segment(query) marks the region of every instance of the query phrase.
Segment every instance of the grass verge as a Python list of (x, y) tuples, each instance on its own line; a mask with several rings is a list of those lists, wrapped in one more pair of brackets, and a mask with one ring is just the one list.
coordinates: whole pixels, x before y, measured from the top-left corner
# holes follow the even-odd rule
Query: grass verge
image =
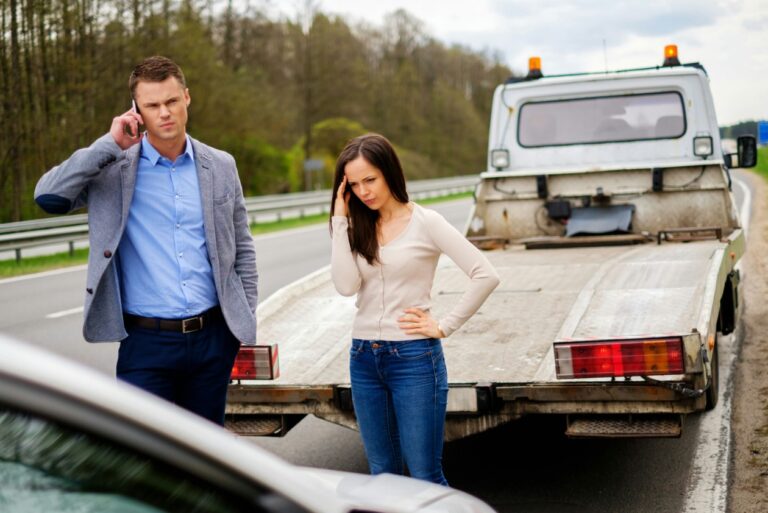
[[(251, 225), (251, 232), (256, 235), (288, 229), (306, 226), (328, 221), (328, 214), (324, 213), (297, 218), (284, 219), (279, 221), (269, 222), (265, 222)], [(443, 202), (453, 200), (468, 198), (472, 196), (472, 192), (461, 193), (453, 194), (436, 198), (430, 198), (416, 201), (420, 204), (424, 205)]]
[(27, 274), (35, 273), (59, 268), (80, 265), (86, 263), (88, 255), (88, 247), (74, 250), (73, 256), (66, 253), (59, 253), (55, 254), (23, 258), (18, 263), (14, 260), (4, 260), (0, 261), (0, 278), (4, 278)]
[[(41, 256), (25, 257), (18, 263), (13, 259), (0, 261), (0, 278), (4, 278), (45, 271), (65, 267), (84, 264), (87, 262), (88, 248), (76, 249), (71, 257), (67, 252)], [(327, 222), (328, 214), (318, 214), (299, 218), (284, 219), (279, 221), (260, 223), (251, 225), (252, 234), (256, 235)], [(471, 197), (472, 193), (460, 193), (446, 196), (417, 201), (421, 204), (429, 204)]]
[(758, 160), (757, 165), (754, 170), (759, 173), (764, 179), (768, 180), (768, 146), (764, 146), (758, 149)]

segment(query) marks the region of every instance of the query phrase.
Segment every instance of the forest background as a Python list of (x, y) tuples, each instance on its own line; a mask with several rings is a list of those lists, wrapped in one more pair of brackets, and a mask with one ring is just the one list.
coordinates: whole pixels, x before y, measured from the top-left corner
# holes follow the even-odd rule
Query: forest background
[[(492, 89), (511, 75), (498, 55), (443, 44), (426, 33), (420, 21), (401, 9), (387, 15), (380, 26), (354, 24), (322, 12), (314, 1), (306, 0), (298, 19), (270, 18), (264, 3), (211, 0), (0, 0), (0, 223), (43, 216), (33, 201), (34, 186), (42, 173), (108, 131), (112, 118), (131, 107), (127, 82), (131, 69), (146, 56), (161, 54), (174, 59), (184, 70), (192, 99), (188, 129), (192, 136), (235, 155), (246, 196), (329, 187), (335, 158), (348, 139), (370, 130), (386, 134), (399, 149), (407, 176), (412, 179), (474, 173), (484, 168)], [(324, 163), (320, 171), (304, 172), (304, 160), (309, 158)]]

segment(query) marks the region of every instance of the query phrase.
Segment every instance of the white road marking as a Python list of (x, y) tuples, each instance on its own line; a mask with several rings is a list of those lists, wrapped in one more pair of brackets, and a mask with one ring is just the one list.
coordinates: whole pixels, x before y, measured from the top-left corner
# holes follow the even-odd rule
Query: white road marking
[(83, 312), (84, 308), (83, 306), (78, 307), (53, 313), (45, 315), (47, 319), (55, 319), (63, 317), (70, 315), (78, 314)]
[[(734, 334), (719, 338), (720, 378), (720, 400), (713, 410), (701, 414), (696, 449), (693, 456), (690, 483), (682, 509), (682, 513), (720, 513), (727, 510), (728, 481), (731, 468), (730, 462), (731, 440), (731, 417), (733, 389), (733, 378), (736, 368), (737, 344), (740, 344), (744, 333), (738, 328)], [(740, 213), (742, 225), (746, 236), (751, 212), (751, 192), (744, 182), (734, 177), (734, 182), (743, 190), (744, 198)]]
[(744, 198), (740, 211), (740, 219), (744, 231), (745, 237), (748, 235), (748, 230), (750, 222), (751, 206), (751, 192), (743, 180), (734, 177), (733, 181), (742, 191)]
[(693, 457), (689, 484), (682, 510), (683, 513), (721, 513), (727, 510), (727, 499), (730, 468), (731, 435), (731, 418), (733, 387), (733, 377), (737, 362), (735, 345), (739, 342), (735, 339), (744, 335), (738, 329), (735, 334), (719, 338), (720, 378), (720, 399), (714, 409), (700, 414), (699, 432)]
[(47, 277), (62, 274), (73, 272), (82, 271), (87, 269), (87, 265), (81, 265), (77, 266), (69, 267), (54, 270), (31, 274), (8, 278), (0, 280), (0, 285), (16, 282)]

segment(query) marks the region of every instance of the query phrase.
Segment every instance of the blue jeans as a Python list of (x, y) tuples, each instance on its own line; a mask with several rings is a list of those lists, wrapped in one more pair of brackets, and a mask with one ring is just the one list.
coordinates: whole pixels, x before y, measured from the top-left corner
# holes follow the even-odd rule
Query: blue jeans
[(217, 319), (200, 331), (186, 334), (174, 332), (134, 327), (128, 329), (129, 336), (120, 343), (117, 365), (117, 378), (163, 398), (218, 424), (223, 424), (228, 386), (232, 368), (240, 343), (232, 334), (223, 319)]
[(442, 454), (448, 389), (446, 368), (440, 339), (424, 339), (408, 341), (353, 340), (350, 355), (350, 372), (354, 407), (371, 473), (376, 474), (384, 473), (403, 474), (406, 465), (412, 477), (440, 484), (447, 485), (442, 468)]

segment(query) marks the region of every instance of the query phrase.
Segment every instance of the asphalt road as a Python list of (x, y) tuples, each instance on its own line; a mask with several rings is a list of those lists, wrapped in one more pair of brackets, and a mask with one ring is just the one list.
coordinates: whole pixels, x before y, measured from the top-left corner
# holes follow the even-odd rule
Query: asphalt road
[[(113, 376), (118, 344), (87, 344), (81, 336), (82, 316), (82, 304), (85, 292), (85, 266), (10, 279), (0, 280), (0, 332), (46, 348), (52, 351), (80, 361)], [(255, 237), (260, 298), (264, 299), (280, 288), (330, 263), (330, 239), (327, 224), (321, 224)], [(462, 229), (470, 203), (469, 199), (432, 205), (451, 222)]]
[[(485, 499), (501, 512), (554, 513), (611, 512), (685, 512), (721, 511), (730, 439), (730, 376), (734, 351), (729, 349), (721, 353), (721, 402), (713, 412), (687, 416), (682, 438), (667, 440), (569, 440), (563, 436), (563, 417), (530, 418), (446, 445), (444, 463), (450, 484)], [(84, 269), (0, 281), (0, 332), (40, 345), (113, 374), (117, 344), (86, 344), (80, 335)], [(309, 417), (281, 439), (252, 439), (258, 444), (297, 464), (363, 472), (367, 469), (358, 433)], [(329, 263), (330, 250), (327, 226), (323, 225), (258, 237), (256, 241), (261, 295), (266, 298), (279, 287)], [(457, 226), (463, 225), (470, 202), (466, 200), (433, 206)], [(744, 201), (745, 181), (733, 187), (740, 205)], [(730, 348), (738, 341), (731, 336), (724, 346)]]

